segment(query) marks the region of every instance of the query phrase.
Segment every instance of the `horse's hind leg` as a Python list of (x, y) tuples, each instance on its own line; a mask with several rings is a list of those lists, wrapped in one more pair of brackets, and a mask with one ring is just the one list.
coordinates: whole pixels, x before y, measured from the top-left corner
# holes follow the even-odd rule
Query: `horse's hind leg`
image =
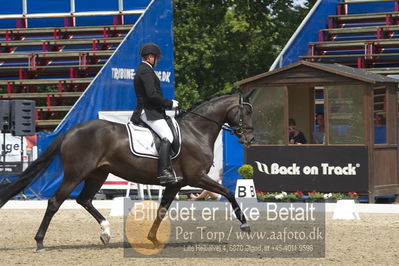
[(157, 239), (156, 235), (160, 224), (166, 214), (166, 212), (169, 208), (177, 193), (180, 191), (181, 187), (179, 186), (167, 186), (165, 190), (162, 197), (161, 203), (157, 211), (157, 215), (155, 221), (154, 221), (149, 233), (148, 234), (147, 239), (153, 242), (154, 246), (156, 247), (160, 245), (160, 243)]
[(100, 224), (103, 231), (100, 238), (104, 245), (108, 243), (110, 239), (110, 228), (109, 223), (96, 208), (92, 205), (92, 200), (101, 187), (107, 177), (108, 173), (101, 170), (96, 170), (89, 175), (85, 182), (83, 189), (80, 194), (77, 198), (76, 201), (86, 209), (97, 221)]
[(53, 216), (58, 210), (61, 205), (70, 194), (77, 185), (79, 184), (80, 180), (71, 180), (70, 176), (65, 176), (60, 186), (54, 196), (49, 199), (48, 202), (47, 210), (36, 235), (35, 238), (37, 245), (37, 251), (41, 251), (44, 250), (43, 240), (45, 236), (47, 230)]
[(195, 184), (195, 186), (200, 187), (209, 191), (220, 194), (224, 196), (228, 199), (231, 204), (237, 218), (240, 220), (241, 224), (240, 228), (241, 230), (246, 232), (250, 232), (250, 227), (246, 220), (246, 218), (244, 214), (238, 204), (235, 198), (233, 193), (228, 189), (222, 185), (210, 178), (208, 175), (204, 174), (201, 178), (199, 182), (200, 183)]

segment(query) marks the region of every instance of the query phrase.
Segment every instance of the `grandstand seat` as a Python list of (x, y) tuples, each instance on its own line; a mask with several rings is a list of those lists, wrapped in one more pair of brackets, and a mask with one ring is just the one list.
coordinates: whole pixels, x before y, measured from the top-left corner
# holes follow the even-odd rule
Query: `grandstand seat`
[[(337, 15), (328, 16), (328, 27), (319, 31), (319, 40), (314, 42), (309, 42), (308, 56), (300, 56), (301, 59), (328, 63), (338, 63), (359, 68), (363, 68), (372, 72), (389, 75), (390, 74), (399, 74), (399, 24), (399, 5), (399, 0), (369, 0), (367, 1), (362, 0), (358, 1), (347, 1), (337, 3)], [(374, 10), (373, 8), (367, 8), (349, 9), (350, 5), (357, 6), (383, 5), (384, 3), (384, 12), (362, 13), (366, 10)], [(377, 8), (375, 10), (381, 10)]]
[[(36, 101), (36, 131), (54, 129), (82, 94), (98, 72), (112, 55), (117, 47), (131, 29), (134, 24), (124, 24), (120, 16), (139, 15), (145, 11), (137, 8), (137, 10), (89, 12), (32, 14), (6, 14), (0, 15), (0, 19), (16, 19), (17, 28), (0, 28), (0, 99), (32, 99)], [(74, 17), (114, 16), (114, 25), (76, 25)], [(64, 27), (56, 26), (51, 26), (28, 28), (25, 20), (30, 19), (38, 20), (59, 17), (64, 18)]]

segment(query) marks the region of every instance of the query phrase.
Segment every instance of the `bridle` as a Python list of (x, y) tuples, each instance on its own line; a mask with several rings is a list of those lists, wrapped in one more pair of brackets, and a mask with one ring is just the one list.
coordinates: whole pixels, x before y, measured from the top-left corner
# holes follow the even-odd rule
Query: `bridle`
[(209, 121), (210, 121), (218, 125), (222, 130), (230, 132), (232, 134), (237, 135), (235, 136), (240, 137), (248, 130), (253, 130), (253, 126), (245, 126), (244, 123), (244, 106), (249, 106), (252, 113), (253, 107), (250, 103), (244, 102), (241, 93), (240, 96), (239, 105), (237, 105), (230, 107), (227, 111), (227, 113), (238, 106), (239, 108), (238, 113), (239, 111), (239, 119), (238, 126), (236, 127), (231, 127), (233, 126), (223, 124), (217, 121), (194, 112), (189, 110), (181, 109), (183, 108), (178, 108), (180, 112), (190, 113), (197, 116)]
[(242, 96), (240, 93), (239, 106), (239, 113), (240, 111), (239, 118), (239, 122), (238, 127), (234, 128), (232, 128), (233, 130), (233, 134), (239, 137), (243, 135), (247, 130), (252, 130), (255, 128), (249, 126), (245, 126), (243, 122), (244, 118), (244, 106), (246, 105), (250, 107), (250, 111), (252, 112), (253, 111), (253, 107), (250, 103), (246, 102), (245, 103)]

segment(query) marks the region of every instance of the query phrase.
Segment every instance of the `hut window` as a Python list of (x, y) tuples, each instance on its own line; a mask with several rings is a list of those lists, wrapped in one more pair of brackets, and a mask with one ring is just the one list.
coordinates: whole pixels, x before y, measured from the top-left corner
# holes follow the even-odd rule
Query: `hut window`
[(373, 94), (373, 103), (374, 111), (373, 109), (374, 127), (374, 143), (377, 144), (382, 144), (387, 143), (386, 132), (386, 88), (385, 86), (382, 86), (378, 87), (374, 87)]
[(284, 144), (284, 87), (263, 87), (257, 89), (251, 99), (254, 108), (253, 121), (255, 138), (257, 144)]
[(364, 86), (360, 85), (342, 85), (338, 86), (327, 86), (329, 115), (328, 120), (329, 144), (364, 144), (364, 121), (363, 94)]

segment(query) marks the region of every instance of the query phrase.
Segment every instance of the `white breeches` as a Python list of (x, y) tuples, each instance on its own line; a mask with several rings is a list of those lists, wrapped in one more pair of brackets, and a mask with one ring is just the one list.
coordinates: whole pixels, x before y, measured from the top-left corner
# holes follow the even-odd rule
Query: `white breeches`
[(167, 123), (164, 119), (154, 120), (147, 120), (147, 118), (144, 110), (143, 110), (140, 117), (148, 126), (152, 128), (161, 139), (166, 138), (167, 138), (170, 143), (173, 143), (173, 135)]

